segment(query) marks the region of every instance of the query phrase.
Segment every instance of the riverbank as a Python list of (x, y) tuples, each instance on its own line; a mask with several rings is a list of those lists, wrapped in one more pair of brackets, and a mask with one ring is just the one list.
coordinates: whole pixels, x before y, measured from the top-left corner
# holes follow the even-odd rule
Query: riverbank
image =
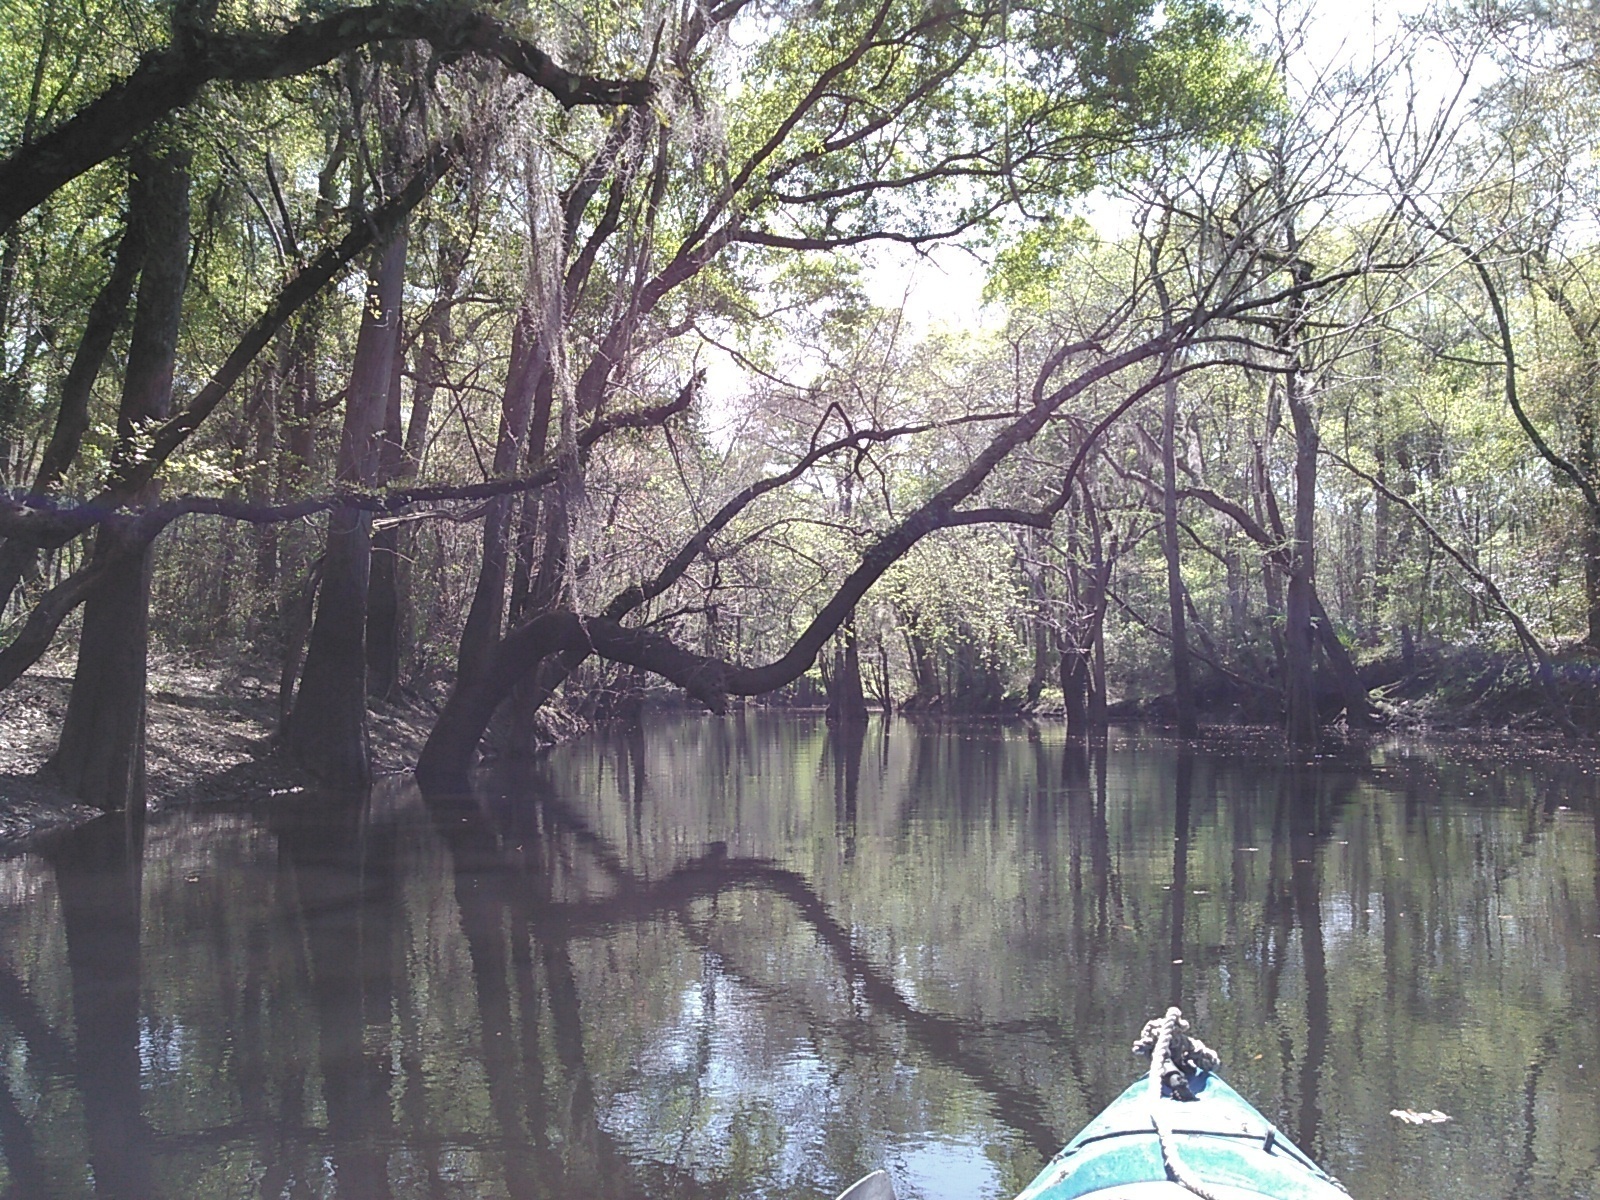
[[(1330, 755), (1383, 738), (1448, 745), (1464, 758), (1558, 758), (1594, 762), (1600, 755), (1593, 731), (1600, 720), (1600, 694), (1588, 655), (1570, 654), (1557, 664), (1559, 687), (1585, 737), (1567, 740), (1550, 718), (1547, 701), (1511, 656), (1475, 651), (1422, 657), (1407, 672), (1379, 665), (1368, 681), (1386, 719), (1382, 729), (1350, 732), (1339, 721), (1328, 727), (1324, 751)], [(273, 750), (277, 690), (274, 666), (245, 661), (214, 667), (163, 652), (151, 656), (147, 746), (148, 795), (152, 810), (182, 805), (247, 802), (316, 783)], [(0, 695), (0, 854), (44, 832), (79, 825), (99, 814), (53, 785), (43, 769), (54, 750), (70, 691), (74, 662), (65, 657), (46, 660)], [(374, 769), (381, 776), (411, 769), (436, 715), (422, 702), (375, 705), (371, 713)], [(1261, 751), (1282, 746), (1271, 715), (1221, 703), (1205, 711), (1200, 745), (1215, 749), (1250, 745)], [(1170, 718), (1170, 696), (1116, 705), (1114, 723), (1137, 725), (1158, 737)], [(560, 713), (538, 732), (540, 742), (568, 741), (589, 726), (584, 722)], [(1001, 716), (1005, 720), (1059, 720), (1058, 712)], [(982, 720), (917, 712), (913, 720)]]
[[(242, 801), (312, 784), (313, 780), (273, 751), (277, 690), (268, 668), (245, 663), (220, 667), (200, 665), (170, 654), (155, 654), (150, 663), (147, 726), (147, 791), (152, 811), (179, 805)], [(0, 694), (0, 853), (43, 833), (84, 823), (100, 814), (54, 786), (44, 768), (55, 746), (70, 693), (74, 662), (69, 658), (45, 661)], [(375, 770), (379, 775), (409, 771), (435, 716), (425, 706), (409, 702), (397, 705), (379, 704), (372, 710), (372, 746)]]

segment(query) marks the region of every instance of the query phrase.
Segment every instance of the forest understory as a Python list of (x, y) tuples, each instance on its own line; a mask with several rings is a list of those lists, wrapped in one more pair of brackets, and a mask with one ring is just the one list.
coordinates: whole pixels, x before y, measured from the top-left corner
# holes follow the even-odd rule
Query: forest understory
[[(261, 660), (204, 666), (173, 652), (157, 652), (150, 659), (146, 765), (149, 809), (212, 804), (262, 804), (315, 785), (314, 778), (275, 750), (276, 683), (269, 683), (274, 667)], [(41, 663), (0, 696), (0, 852), (18, 849), (36, 836), (78, 825), (104, 814), (99, 808), (78, 802), (52, 778), (46, 764), (55, 749), (61, 719), (69, 700), (74, 663), (68, 655)], [(371, 748), (377, 774), (408, 771), (425, 739), (434, 714), (426, 705), (410, 697), (394, 704), (379, 703), (370, 708)]]

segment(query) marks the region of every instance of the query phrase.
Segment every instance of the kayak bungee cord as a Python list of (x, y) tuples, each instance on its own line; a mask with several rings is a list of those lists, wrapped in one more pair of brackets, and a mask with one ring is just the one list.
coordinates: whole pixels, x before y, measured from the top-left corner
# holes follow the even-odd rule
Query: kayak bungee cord
[(1159, 1115), (1159, 1103), (1165, 1085), (1178, 1100), (1192, 1099), (1187, 1079), (1193, 1071), (1214, 1071), (1220, 1067), (1220, 1057), (1190, 1032), (1190, 1023), (1183, 1018), (1180, 1008), (1173, 1006), (1161, 1017), (1148, 1021), (1133, 1047), (1133, 1053), (1150, 1053), (1151, 1061), (1148, 1075), (1152, 1125), (1156, 1133), (1164, 1167), (1171, 1180), (1203, 1200), (1221, 1199), (1185, 1171)]

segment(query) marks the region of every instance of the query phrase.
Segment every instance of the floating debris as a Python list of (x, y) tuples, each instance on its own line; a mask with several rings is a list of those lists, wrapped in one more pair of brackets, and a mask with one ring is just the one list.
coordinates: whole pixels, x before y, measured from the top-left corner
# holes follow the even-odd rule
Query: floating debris
[(1409, 1109), (1393, 1109), (1390, 1115), (1406, 1123), (1414, 1125), (1441, 1124), (1454, 1120), (1451, 1116), (1437, 1109), (1421, 1112)]

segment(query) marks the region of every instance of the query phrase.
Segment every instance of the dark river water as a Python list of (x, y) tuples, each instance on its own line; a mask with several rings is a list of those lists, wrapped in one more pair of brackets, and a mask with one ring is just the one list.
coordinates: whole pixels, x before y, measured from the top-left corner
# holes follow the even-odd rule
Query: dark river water
[[(884, 1165), (907, 1197), (1007, 1197), (1140, 1070), (1128, 1047), (1143, 1020), (1178, 998), (1223, 1057), (1226, 1078), (1364, 1200), (1600, 1197), (1600, 896), (1593, 778), (1575, 765), (1452, 764), (1446, 751), (1399, 745), (1293, 767), (1269, 750), (1204, 753), (1115, 734), (1098, 748), (1067, 742), (1059, 729), (921, 728), (899, 721), (844, 738), (815, 720), (751, 715), (657, 720), (642, 732), (599, 734), (562, 749), (476, 806), (426, 803), (409, 786), (384, 789), (359, 813), (312, 794), (279, 797), (249, 812), (192, 811), (156, 818), (140, 840), (95, 827), (0, 864), (0, 1182), (9, 1197), (312, 1198), (821, 1197)], [(1443, 1110), (1452, 1122), (1416, 1128), (1391, 1109)]]

